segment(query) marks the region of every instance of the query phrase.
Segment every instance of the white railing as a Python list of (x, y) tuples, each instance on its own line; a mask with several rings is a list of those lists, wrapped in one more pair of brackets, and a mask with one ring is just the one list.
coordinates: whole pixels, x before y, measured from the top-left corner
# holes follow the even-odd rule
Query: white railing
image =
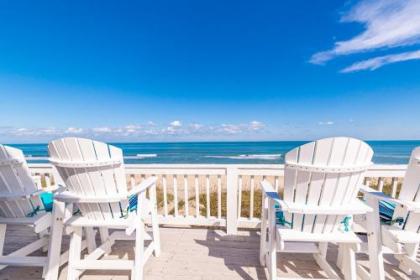
[[(284, 165), (231, 165), (173, 164), (126, 164), (126, 171), (130, 184), (143, 180), (150, 176), (156, 176), (158, 180), (158, 207), (160, 223), (170, 225), (199, 226), (214, 226), (226, 228), (228, 234), (234, 234), (238, 228), (253, 228), (258, 227), (260, 220), (261, 200), (261, 191), (260, 182), (265, 179), (270, 181), (281, 194), (283, 186)], [(400, 184), (405, 172), (406, 165), (373, 165), (366, 174), (365, 182), (395, 198), (398, 193)], [(58, 179), (54, 178), (52, 165), (47, 164), (29, 164), (33, 174), (40, 178), (43, 186), (48, 186)]]

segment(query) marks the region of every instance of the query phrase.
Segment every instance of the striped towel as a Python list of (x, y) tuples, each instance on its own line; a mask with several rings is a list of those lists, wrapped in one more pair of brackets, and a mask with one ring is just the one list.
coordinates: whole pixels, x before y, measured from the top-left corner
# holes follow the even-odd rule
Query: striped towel
[[(389, 202), (384, 200), (380, 200), (382, 201), (379, 201), (379, 208), (380, 218), (382, 223), (388, 224), (392, 223), (393, 214), (396, 206), (395, 203)], [(290, 222), (285, 220), (284, 213), (280, 210), (276, 210), (276, 219), (277, 224), (286, 225), (290, 226), (293, 224)], [(275, 205), (275, 208), (277, 209), (281, 208), (277, 205)]]
[(393, 215), (396, 205), (395, 203), (390, 202), (382, 200), (380, 201), (379, 202), (379, 212), (381, 220), (384, 223), (391, 223), (392, 221)]

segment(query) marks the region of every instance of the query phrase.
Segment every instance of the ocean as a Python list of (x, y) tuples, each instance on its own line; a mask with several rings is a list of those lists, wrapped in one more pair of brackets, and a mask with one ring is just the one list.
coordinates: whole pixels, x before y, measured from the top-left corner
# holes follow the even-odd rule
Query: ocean
[[(126, 163), (136, 163), (147, 164), (151, 163), (162, 164), (169, 164), (173, 163), (186, 164), (272, 164), (283, 163), (285, 153), (294, 148), (307, 142), (308, 141), (278, 141), (274, 142), (193, 142), (171, 143), (111, 143), (123, 149)], [(367, 141), (374, 151), (373, 163), (382, 164), (407, 164), (411, 152), (415, 147), (420, 146), (420, 140), (414, 141)], [(47, 144), (12, 144), (12, 146), (22, 149), (29, 162), (40, 163), (48, 161), (48, 157)]]

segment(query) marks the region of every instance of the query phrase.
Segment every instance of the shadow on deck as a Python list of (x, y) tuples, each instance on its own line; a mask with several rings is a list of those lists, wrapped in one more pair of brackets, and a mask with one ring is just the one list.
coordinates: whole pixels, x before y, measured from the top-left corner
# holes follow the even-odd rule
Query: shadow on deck
[[(251, 280), (256, 279), (266, 279), (265, 270), (259, 264), (259, 233), (255, 231), (241, 231), (237, 236), (227, 236), (223, 230), (216, 230), (180, 228), (161, 228), (162, 255), (158, 258), (152, 257), (145, 267), (145, 280), (158, 279), (162, 280), (169, 279), (198, 279), (202, 280), (237, 279)], [(321, 278), (326, 277), (309, 254), (285, 254), (278, 257), (278, 268), (279, 276), (288, 277)], [(34, 235), (23, 227), (10, 227), (6, 236), (7, 244), (5, 250), (5, 254), (17, 248), (34, 239)], [(11, 279), (41, 279), (42, 270), (38, 268), (9, 267), (0, 271), (0, 280)], [(89, 271), (83, 274), (81, 278), (85, 280), (129, 279), (129, 273), (109, 271)], [(115, 245), (111, 254), (105, 258), (111, 259), (132, 257), (132, 251), (133, 242), (121, 241)], [(408, 278), (397, 268), (395, 260), (391, 257), (386, 259), (387, 279), (417, 279), (414, 277)], [(331, 264), (335, 262), (337, 255), (336, 247), (332, 245), (329, 249), (328, 258)], [(66, 279), (67, 269), (65, 265), (60, 272), (60, 279)], [(367, 267), (367, 257), (359, 256), (358, 261)], [(64, 239), (64, 247), (68, 246), (68, 238)]]

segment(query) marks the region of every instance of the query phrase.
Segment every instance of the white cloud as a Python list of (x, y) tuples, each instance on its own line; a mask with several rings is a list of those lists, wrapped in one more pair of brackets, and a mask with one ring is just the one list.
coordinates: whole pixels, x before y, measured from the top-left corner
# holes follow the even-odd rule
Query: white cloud
[(181, 127), (182, 125), (182, 123), (178, 120), (176, 120), (170, 123), (171, 128), (172, 127)]
[(204, 127), (204, 125), (196, 123), (193, 123), (188, 126), (193, 130), (199, 130)]
[(362, 61), (357, 62), (341, 70), (342, 73), (346, 73), (364, 70), (374, 70), (379, 68), (385, 65), (398, 62), (411, 60), (420, 59), (420, 50), (416, 50), (418, 51), (406, 52), (398, 54), (387, 55), (373, 58)]
[(322, 121), (318, 122), (318, 125), (334, 125), (334, 122), (332, 121)]
[(261, 122), (257, 121), (251, 121), (249, 125), (251, 130), (260, 130), (264, 128), (265, 126), (266, 125)]
[(94, 138), (108, 140), (119, 140), (164, 139), (171, 137), (180, 137), (193, 139), (199, 137), (220, 137), (236, 135), (247, 136), (256, 135), (256, 132), (265, 128), (265, 124), (259, 121), (252, 121), (248, 123), (230, 124), (218, 124), (208, 125), (197, 123), (182, 124), (180, 121), (174, 121), (167, 125), (145, 123), (147, 124), (130, 124), (118, 127), (110, 127), (106, 126), (90, 128), (80, 128), (76, 127), (60, 128), (28, 128), (0, 127), (0, 136), (13, 138), (14, 139), (25, 140), (39, 139), (43, 141), (49, 141), (55, 138), (64, 137), (70, 135), (76, 135), (81, 137)]
[[(414, 45), (420, 43), (420, 0), (362, 0), (341, 18), (341, 22), (357, 22), (363, 24), (365, 29), (362, 33), (348, 40), (336, 42), (333, 49), (314, 54), (310, 60), (311, 63), (318, 64), (322, 64), (338, 56), (384, 49)], [(345, 73), (351, 71), (341, 71)], [(417, 57), (411, 59), (419, 59)]]
[(219, 131), (224, 132), (230, 134), (238, 134), (248, 132), (255, 132), (265, 128), (265, 124), (259, 121), (251, 121), (251, 122), (243, 124), (223, 124), (219, 127), (216, 127), (215, 131)]
[(112, 129), (109, 127), (96, 127), (98, 128), (93, 128), (92, 131), (98, 133), (108, 133), (112, 132)]
[(129, 124), (131, 125), (127, 125), (121, 130), (126, 134), (132, 134), (139, 133), (141, 129), (141, 126), (137, 125)]
[(240, 125), (226, 124), (222, 124), (221, 127), (220, 131), (230, 134), (236, 134), (242, 132), (241, 126)]
[(170, 134), (170, 135), (177, 134), (181, 132), (182, 123), (178, 120), (174, 120), (176, 121), (172, 121), (167, 128), (162, 130), (163, 133)]
[(65, 132), (65, 133), (70, 134), (79, 134), (83, 133), (83, 129), (82, 128), (70, 127), (66, 129)]

